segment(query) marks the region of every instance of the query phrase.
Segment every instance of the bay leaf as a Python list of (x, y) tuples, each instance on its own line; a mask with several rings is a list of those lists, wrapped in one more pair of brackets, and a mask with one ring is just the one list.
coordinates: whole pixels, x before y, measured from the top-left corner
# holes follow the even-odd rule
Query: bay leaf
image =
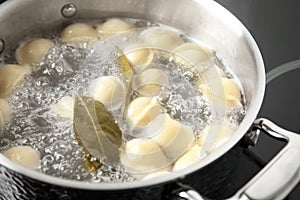
[(118, 54), (118, 58), (120, 68), (121, 66), (121, 71), (124, 75), (125, 73), (126, 78), (130, 81), (134, 73), (133, 72), (132, 66), (131, 65), (129, 61), (123, 51), (118, 47), (116, 47)]
[(119, 157), (120, 149), (122, 142), (122, 135), (121, 131), (116, 123), (114, 118), (110, 112), (106, 110), (103, 104), (99, 102), (94, 100), (93, 98), (79, 95), (75, 96), (74, 110), (73, 125), (75, 136), (79, 144), (84, 148), (85, 152), (98, 159), (102, 163), (113, 166), (117, 166), (119, 162)]
[(84, 153), (83, 151), (84, 157), (84, 165), (86, 169), (87, 173), (95, 172), (98, 169), (102, 166), (102, 163), (94, 157), (89, 154), (85, 151)]
[(132, 96), (133, 92), (131, 89), (131, 84), (132, 78), (134, 74), (132, 67), (129, 61), (126, 56), (123, 52), (119, 47), (116, 47), (118, 54), (118, 66), (120, 67), (122, 74), (124, 74), (127, 80), (126, 81), (127, 84), (126, 85), (127, 90), (124, 103), (121, 110), (121, 115), (124, 120), (126, 110)]

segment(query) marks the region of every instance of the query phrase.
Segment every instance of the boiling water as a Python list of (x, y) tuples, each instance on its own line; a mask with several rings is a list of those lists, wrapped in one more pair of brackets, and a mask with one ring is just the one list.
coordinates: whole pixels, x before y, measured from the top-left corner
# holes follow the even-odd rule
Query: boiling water
[[(103, 165), (95, 173), (87, 173), (83, 161), (82, 150), (75, 139), (72, 127), (72, 121), (58, 117), (49, 107), (65, 96), (73, 96), (77, 94), (87, 95), (87, 89), (90, 82), (100, 76), (111, 75), (124, 79), (122, 72), (116, 63), (117, 55), (116, 46), (123, 49), (130, 44), (137, 42), (137, 35), (142, 29), (118, 35), (104, 42), (84, 43), (76, 47), (62, 43), (54, 37), (55, 47), (49, 52), (44, 61), (35, 67), (36, 71), (26, 79), (21, 86), (15, 89), (8, 99), (12, 108), (11, 121), (4, 126), (0, 133), (0, 152), (17, 145), (28, 145), (40, 151), (42, 156), (39, 168), (41, 172), (54, 176), (69, 179), (96, 182), (121, 182), (135, 180), (123, 170), (122, 166), (114, 167)], [(204, 99), (201, 93), (191, 83), (196, 74), (191, 69), (179, 67), (172, 54), (156, 50), (155, 58), (151, 65), (164, 71), (168, 74), (169, 86), (164, 88), (159, 95), (159, 101), (164, 108), (171, 116), (184, 124), (191, 126), (196, 134), (200, 133), (211, 121), (215, 111)], [(124, 135), (124, 140), (131, 138), (139, 134), (139, 130), (133, 130), (119, 115), (116, 110), (113, 114), (119, 125)], [(236, 127), (243, 118), (244, 108), (229, 110), (226, 114), (226, 120)], [(158, 25), (140, 20), (132, 20), (128, 21), (140, 27)], [(215, 56), (214, 61), (230, 78), (234, 76)], [(191, 41), (187, 36), (182, 35), (183, 40)]]

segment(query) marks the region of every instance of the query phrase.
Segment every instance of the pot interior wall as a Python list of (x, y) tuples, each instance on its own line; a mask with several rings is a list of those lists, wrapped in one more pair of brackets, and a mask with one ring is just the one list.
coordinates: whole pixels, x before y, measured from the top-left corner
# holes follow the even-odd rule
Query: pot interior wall
[[(82, 1), (78, 0), (63, 0), (59, 1), (37, 0), (10, 0), (0, 6), (0, 39), (4, 40), (6, 45), (5, 54), (17, 47), (19, 41), (27, 37), (38, 34), (42, 34), (58, 28), (65, 26), (73, 21), (79, 20), (98, 19), (110, 17), (126, 17), (147, 19), (168, 25), (180, 30), (195, 39), (203, 41), (215, 50), (218, 56), (226, 66), (232, 69), (240, 80), (244, 90), (248, 112), (241, 125), (234, 134), (231, 142), (229, 142), (225, 150), (220, 150), (211, 160), (215, 159), (231, 148), (243, 135), (251, 125), (255, 118), (259, 110), (263, 97), (265, 84), (264, 79), (264, 68), (262, 58), (256, 45), (250, 34), (234, 16), (211, 0), (122, 0), (86, 0)], [(61, 14), (61, 10), (64, 5), (71, 2), (74, 3), (78, 10), (76, 14), (73, 18), (69, 19), (64, 18)], [(195, 170), (195, 168), (184, 173), (188, 173)], [(181, 177), (177, 173), (176, 177)]]
[(72, 19), (67, 19), (62, 16), (60, 12), (62, 7), (70, 1), (59, 1), (55, 2), (43, 0), (37, 1), (30, 0), (26, 1), (15, 1), (15, 4), (4, 3), (1, 7), (0, 22), (0, 37), (6, 42), (6, 49), (16, 46), (18, 41), (30, 36), (44, 32), (48, 32), (57, 27), (70, 23), (70, 20), (97, 19), (111, 17), (125, 17), (142, 18), (160, 22), (171, 26), (180, 30), (197, 40), (203, 41), (216, 50), (218, 56), (226, 66), (231, 68), (241, 81), (244, 89), (248, 108), (251, 103), (259, 82), (258, 66), (262, 65), (260, 60), (254, 55), (253, 46), (245, 35), (245, 31), (241, 29), (241, 24), (235, 20), (224, 10), (216, 7), (210, 8), (210, 4), (206, 4), (206, 0), (200, 1), (189, 0), (185, 1), (179, 0), (167, 0), (163, 1), (157, 0), (128, 0), (124, 1), (112, 0), (101, 0), (103, 1), (87, 0), (84, 1), (76, 0), (71, 1), (76, 5), (78, 9), (76, 16)]

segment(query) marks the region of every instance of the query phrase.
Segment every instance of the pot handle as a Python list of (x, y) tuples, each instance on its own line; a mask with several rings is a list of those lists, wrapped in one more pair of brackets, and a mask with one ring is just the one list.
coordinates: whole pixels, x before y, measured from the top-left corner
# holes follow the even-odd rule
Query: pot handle
[[(244, 200), (279, 200), (284, 198), (294, 187), (300, 181), (300, 135), (283, 129), (266, 119), (256, 119), (253, 125), (255, 127), (255, 131), (259, 130), (264, 133), (268, 134), (280, 140), (287, 141), (287, 145), (253, 178), (232, 197), (229, 199)], [(173, 190), (172, 200), (201, 200), (203, 199), (196, 191), (189, 187), (179, 183), (177, 183), (177, 189)]]
[(180, 182), (176, 182), (169, 186), (171, 187), (167, 189), (166, 195), (164, 199), (173, 200), (206, 200), (194, 189), (190, 186), (182, 183)]
[(262, 199), (266, 200), (269, 199), (275, 200), (276, 199), (283, 199), (294, 187), (298, 183), (300, 179), (300, 135), (283, 129), (279, 127), (270, 121), (266, 119), (257, 119), (254, 123), (261, 131), (270, 135), (278, 139), (287, 141), (287, 145), (252, 179), (241, 189), (237, 193), (234, 199), (246, 200), (251, 199), (255, 200)]

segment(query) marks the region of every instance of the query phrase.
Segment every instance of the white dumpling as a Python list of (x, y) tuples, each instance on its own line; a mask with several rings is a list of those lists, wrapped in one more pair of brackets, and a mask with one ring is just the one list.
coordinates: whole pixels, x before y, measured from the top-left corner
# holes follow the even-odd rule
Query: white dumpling
[(240, 89), (236, 83), (232, 79), (224, 78), (220, 78), (222, 79), (211, 81), (207, 83), (201, 84), (199, 87), (200, 90), (206, 98), (220, 106), (225, 106), (229, 108), (241, 107), (241, 93)]
[(124, 52), (128, 60), (132, 66), (135, 73), (139, 73), (145, 70), (149, 65), (153, 59), (153, 51), (145, 44), (135, 44), (128, 47), (124, 50)]
[(0, 129), (9, 118), (10, 112), (10, 108), (9, 104), (6, 99), (0, 98)]
[(194, 50), (199, 51), (203, 53), (203, 58), (207, 58), (207, 54), (209, 56), (213, 55), (213, 51), (208, 47), (205, 44), (201, 43), (184, 43), (178, 46), (174, 49), (174, 52), (181, 52), (185, 51)]
[(204, 71), (200, 72), (202, 81), (201, 83), (203, 84), (211, 82), (215, 82), (216, 80), (220, 80), (225, 77), (225, 75), (224, 71), (217, 66), (215, 65), (213, 65), (211, 66)]
[(126, 87), (124, 83), (122, 81), (115, 77), (111, 76), (103, 76), (93, 80), (89, 87), (89, 94), (96, 100), (101, 102), (108, 110), (113, 111), (118, 109), (123, 105), (126, 93)]
[(168, 158), (173, 161), (179, 158), (190, 146), (194, 140), (194, 134), (192, 128), (188, 126), (183, 125), (179, 122), (173, 119), (167, 114), (160, 114), (144, 129), (145, 133), (143, 134), (150, 136), (161, 148), (164, 151)]
[(24, 64), (32, 65), (40, 63), (45, 57), (49, 51), (54, 45), (54, 44), (51, 40), (42, 38), (36, 38), (38, 39), (33, 39), (26, 42), (20, 45), (16, 51), (16, 58), (17, 62), (21, 65), (26, 65)]
[(40, 159), (40, 152), (36, 150), (29, 146), (17, 146), (15, 147), (11, 147), (13, 148), (6, 150), (8, 151), (3, 152), (3, 155), (10, 159), (12, 161), (23, 166), (28, 168), (35, 169), (38, 167)]
[(132, 89), (140, 93), (141, 95), (150, 97), (158, 95), (164, 86), (166, 86), (169, 84), (167, 74), (163, 71), (159, 69), (153, 68), (151, 68), (133, 76), (131, 85)]
[(82, 23), (75, 23), (68, 26), (63, 30), (61, 34), (61, 38), (63, 42), (67, 42), (71, 43), (82, 42), (92, 40), (97, 38), (97, 33), (96, 29), (92, 26), (88, 24)]
[(116, 18), (113, 18), (108, 20), (102, 24), (98, 26), (97, 27), (97, 31), (105, 37), (112, 36), (116, 34), (118, 34), (129, 30), (134, 28), (134, 26), (120, 19)]
[(145, 126), (149, 123), (157, 116), (162, 113), (162, 108), (158, 103), (157, 99), (153, 98), (145, 97), (138, 97), (131, 102), (128, 107), (127, 114), (128, 118), (130, 121), (132, 126)]
[(174, 49), (174, 52), (178, 54), (184, 58), (192, 64), (197, 67), (199, 67), (203, 68), (208, 66), (211, 65), (211, 58), (213, 54), (213, 53), (209, 48), (205, 46), (201, 46), (194, 43), (185, 43), (179, 46)]
[(14, 88), (20, 84), (26, 75), (30, 74), (31, 70), (29, 66), (22, 66), (13, 64), (10, 64), (6, 65), (2, 66), (4, 67), (0, 67), (0, 96), (3, 96), (1, 97), (8, 95)]
[[(217, 149), (218, 148), (228, 140), (233, 133), (234, 132), (232, 128), (227, 125), (228, 124), (223, 123), (215, 122), (217, 123), (213, 123), (203, 130), (201, 134), (197, 139), (197, 143), (201, 146), (202, 146), (206, 153), (210, 153)], [(208, 136), (209, 134), (209, 138)]]
[(145, 30), (141, 33), (141, 39), (150, 46), (152, 47), (159, 48), (166, 50), (171, 50), (175, 48), (177, 46), (183, 43), (183, 41), (178, 33), (175, 32), (164, 28), (156, 27), (152, 27)]
[(61, 98), (57, 103), (51, 106), (51, 110), (57, 114), (59, 116), (63, 118), (70, 119), (72, 120), (73, 118), (74, 100), (75, 99), (69, 96), (64, 96), (66, 97)]
[(191, 165), (197, 162), (206, 157), (206, 155), (207, 155), (205, 151), (203, 151), (202, 147), (197, 144), (196, 144), (183, 155), (174, 163), (173, 170), (174, 171), (180, 170), (190, 166)]
[(169, 165), (168, 161), (166, 157), (159, 146), (158, 146), (154, 140), (150, 139), (142, 138), (137, 138), (139, 139), (134, 139), (127, 142), (124, 149), (122, 151), (120, 156), (120, 160), (127, 172), (134, 174), (135, 173), (141, 173), (143, 174), (152, 172), (163, 168)]

